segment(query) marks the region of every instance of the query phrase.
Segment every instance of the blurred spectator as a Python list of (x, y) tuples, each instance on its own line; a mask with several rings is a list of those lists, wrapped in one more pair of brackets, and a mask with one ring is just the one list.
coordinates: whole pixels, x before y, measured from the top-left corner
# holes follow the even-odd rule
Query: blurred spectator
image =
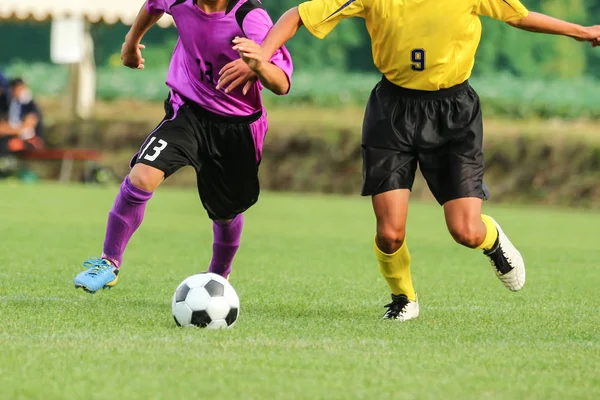
[(10, 81), (9, 85), (10, 89), (10, 100), (8, 106), (7, 117), (5, 121), (0, 121), (0, 156), (31, 149), (40, 148), (43, 144), (43, 127), (41, 111), (33, 99), (31, 92), (22, 79), (18, 78)]
[(4, 91), (8, 91), (8, 81), (5, 75), (3, 73), (1, 69), (0, 72), (0, 89), (3, 89)]
[(8, 116), (9, 98), (10, 98), (8, 84), (7, 80), (0, 69), (0, 122), (6, 121)]

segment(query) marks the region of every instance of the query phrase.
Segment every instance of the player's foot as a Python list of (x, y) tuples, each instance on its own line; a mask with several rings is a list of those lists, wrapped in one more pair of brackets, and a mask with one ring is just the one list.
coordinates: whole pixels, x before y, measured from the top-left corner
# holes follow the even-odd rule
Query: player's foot
[(489, 260), (497, 276), (503, 283), (505, 287), (512, 291), (518, 291), (522, 289), (525, 283), (526, 277), (524, 260), (519, 252), (516, 248), (510, 241), (497, 222), (494, 222), (498, 231), (498, 237), (492, 249), (483, 253), (489, 258)]
[(75, 289), (81, 288), (88, 293), (92, 294), (101, 289), (110, 289), (117, 283), (119, 270), (108, 261), (104, 259), (90, 259), (82, 263), (87, 269), (76, 276), (74, 280)]
[(411, 319), (417, 318), (419, 314), (419, 308), (418, 299), (415, 301), (410, 301), (407, 296), (403, 294), (397, 295), (391, 294), (392, 300), (389, 304), (385, 305), (388, 309), (383, 318), (384, 319), (390, 319), (403, 321), (407, 321)]

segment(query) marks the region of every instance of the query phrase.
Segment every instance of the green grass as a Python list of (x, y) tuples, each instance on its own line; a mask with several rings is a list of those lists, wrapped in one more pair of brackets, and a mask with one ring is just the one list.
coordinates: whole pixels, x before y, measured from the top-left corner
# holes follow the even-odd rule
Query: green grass
[(279, 399), (600, 399), (600, 334), (599, 259), (600, 214), (568, 210), (494, 206), (488, 208), (518, 245), (528, 262), (528, 285), (517, 295), (504, 289), (481, 254), (454, 245), (443, 225), (441, 210), (432, 204), (412, 204), (408, 232), (415, 283), (420, 294), (421, 318), (406, 324), (380, 320), (388, 292), (374, 262), (371, 245), (374, 223), (368, 199), (268, 194), (247, 214), (243, 246), (236, 260), (232, 282), (241, 297), (242, 311), (237, 326), (228, 332), (176, 328), (170, 314), (172, 290), (187, 276), (205, 269), (210, 257), (211, 229), (193, 190), (161, 189), (149, 204), (144, 224), (130, 243), (119, 286), (93, 296), (74, 290), (71, 281), (83, 259), (100, 253), (107, 213), (117, 188), (67, 187), (52, 185), (26, 186), (0, 184), (0, 234), (0, 399), (175, 399), (180, 398)]

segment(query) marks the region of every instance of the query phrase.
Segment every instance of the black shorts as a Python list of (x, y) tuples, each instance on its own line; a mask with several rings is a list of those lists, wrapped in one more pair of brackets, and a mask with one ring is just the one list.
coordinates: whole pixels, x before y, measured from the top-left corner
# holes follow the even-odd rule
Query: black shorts
[(257, 202), (260, 190), (258, 175), (258, 161), (253, 134), (253, 124), (262, 122), (265, 117), (260, 112), (247, 117), (225, 117), (210, 112), (190, 101), (175, 110), (167, 100), (165, 106), (166, 117), (149, 136), (131, 161), (131, 167), (137, 163), (148, 165), (163, 171), (166, 178), (185, 166), (192, 166), (196, 170), (198, 191), (202, 203), (211, 219), (230, 219), (245, 211)]
[(484, 161), (482, 146), (483, 128), (479, 97), (467, 81), (451, 88), (430, 92), (406, 89), (396, 86), (384, 78), (372, 91), (365, 114), (362, 138), (363, 168), (363, 195), (374, 195), (396, 189), (412, 189), (418, 164), (432, 193), (440, 204), (459, 198), (472, 197), (487, 199), (489, 195), (483, 183)]

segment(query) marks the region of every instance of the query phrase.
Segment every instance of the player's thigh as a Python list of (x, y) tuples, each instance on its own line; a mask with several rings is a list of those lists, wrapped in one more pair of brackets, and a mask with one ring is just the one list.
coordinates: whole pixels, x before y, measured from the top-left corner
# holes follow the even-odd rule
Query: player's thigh
[(165, 118), (155, 130), (151, 132), (131, 161), (132, 170), (130, 174), (130, 180), (136, 186), (152, 192), (165, 179), (184, 166), (191, 165), (197, 167), (200, 163), (197, 140), (194, 134), (196, 121), (189, 111), (182, 107), (169, 118)]
[(205, 156), (197, 172), (198, 191), (203, 205), (212, 220), (228, 220), (245, 211), (257, 202), (260, 193), (257, 154), (252, 131), (249, 124), (231, 124), (228, 128), (222, 125), (211, 130), (211, 138), (210, 149), (204, 152)]
[(410, 194), (410, 190), (406, 189), (395, 189), (372, 196), (372, 202), (377, 224), (377, 241), (381, 250), (388, 253), (392, 253), (399, 249), (404, 241), (406, 233), (406, 224), (408, 212), (408, 206)]

